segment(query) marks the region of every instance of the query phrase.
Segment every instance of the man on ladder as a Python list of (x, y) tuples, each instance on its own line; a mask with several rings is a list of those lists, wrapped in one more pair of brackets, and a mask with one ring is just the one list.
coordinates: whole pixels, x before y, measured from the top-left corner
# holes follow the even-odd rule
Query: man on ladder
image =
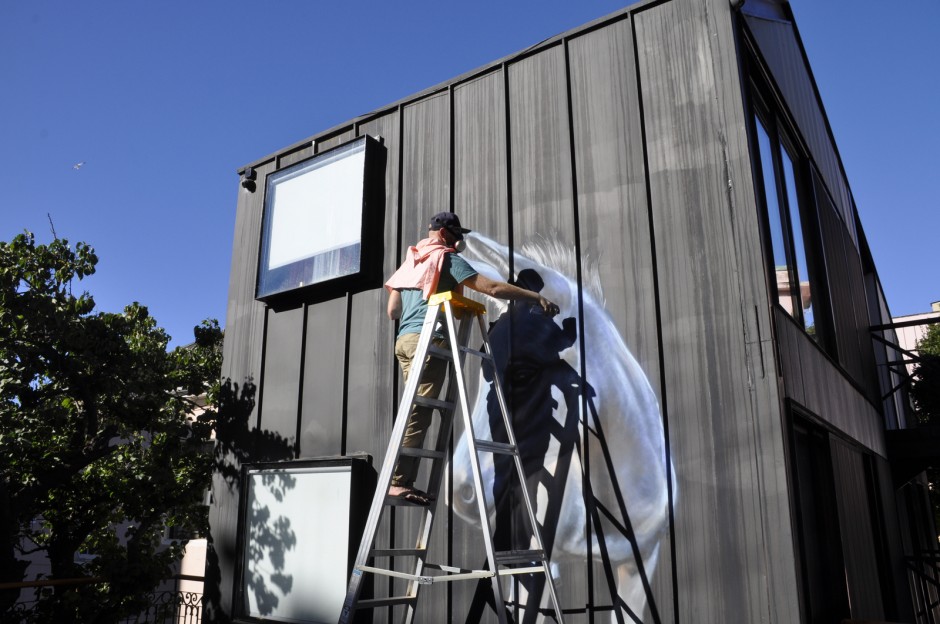
[[(427, 299), (433, 293), (457, 290), (463, 286), (495, 298), (536, 303), (549, 317), (558, 314), (559, 307), (539, 294), (507, 283), (490, 279), (477, 273), (467, 262), (457, 255), (464, 247), (464, 234), (471, 231), (462, 227), (456, 214), (442, 211), (430, 219), (428, 237), (408, 249), (405, 261), (385, 285), (389, 293), (387, 313), (390, 320), (401, 320), (395, 351), (406, 383), (410, 372), (427, 308)], [(432, 496), (414, 487), (418, 466), (417, 457), (402, 456), (396, 468), (388, 491), (388, 495), (416, 505), (427, 506), (434, 500)], [(402, 445), (406, 448), (421, 448), (432, 417), (432, 408), (416, 405), (411, 412)], [(418, 397), (435, 398), (440, 394), (447, 371), (447, 362), (428, 357), (418, 388)], [(444, 341), (443, 334), (435, 334), (434, 342), (440, 347)]]
[[(507, 442), (477, 438), (471, 417), (464, 375), (464, 356), (469, 355), (494, 363), (483, 317), (485, 307), (452, 291), (464, 285), (490, 296), (533, 303), (549, 316), (558, 315), (559, 307), (539, 294), (479, 275), (457, 255), (467, 231), (453, 213), (439, 213), (431, 218), (428, 237), (409, 249), (404, 263), (386, 284), (389, 291), (388, 316), (402, 321), (395, 352), (407, 380), (351, 576), (339, 623), (351, 624), (357, 610), (403, 606), (402, 624), (413, 624), (420, 586), (441, 582), (470, 581), (489, 578), (500, 624), (509, 624), (501, 581), (511, 575), (544, 574), (557, 622), (563, 623), (562, 613), (550, 574), (549, 559), (542, 543), (532, 500), (524, 486), (525, 474), (498, 374), (491, 377)], [(432, 501), (441, 484), (453, 422), (459, 405), (463, 419), (484, 546), (487, 556), (487, 569), (476, 570), (425, 561), (435, 510)], [(489, 526), (478, 453), (512, 456), (531, 532), (531, 549), (496, 551)], [(414, 548), (373, 547), (384, 508), (402, 503), (422, 506)], [(359, 600), (363, 579), (368, 573), (409, 580), (406, 593)], [(414, 488), (419, 458), (431, 460), (427, 493)], [(432, 449), (423, 448), (424, 438), (435, 410), (441, 415)], [(484, 349), (476, 350), (467, 346), (472, 325), (477, 324)], [(437, 397), (449, 373), (450, 380), (444, 401)], [(394, 564), (401, 559), (411, 562), (406, 570)], [(446, 326), (446, 337), (438, 328), (442, 321)], [(389, 566), (374, 562), (389, 559)], [(433, 569), (444, 574), (428, 574)]]

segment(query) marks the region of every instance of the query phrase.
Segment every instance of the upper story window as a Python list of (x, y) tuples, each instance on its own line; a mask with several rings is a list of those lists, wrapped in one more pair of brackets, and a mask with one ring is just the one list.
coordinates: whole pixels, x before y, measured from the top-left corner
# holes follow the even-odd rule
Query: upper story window
[(755, 160), (759, 173), (760, 189), (766, 212), (765, 224), (769, 245), (771, 283), (777, 303), (821, 346), (829, 350), (831, 337), (825, 318), (820, 318), (821, 302), (828, 300), (824, 265), (814, 243), (819, 237), (819, 230), (812, 193), (807, 190), (807, 176), (803, 173), (808, 165), (778, 117), (755, 95), (754, 123), (758, 149)]

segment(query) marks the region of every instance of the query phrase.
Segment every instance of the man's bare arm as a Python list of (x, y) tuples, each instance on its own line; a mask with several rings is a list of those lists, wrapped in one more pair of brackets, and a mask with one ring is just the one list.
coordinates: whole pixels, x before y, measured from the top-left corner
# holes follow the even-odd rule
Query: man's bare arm
[(465, 280), (462, 284), (473, 290), (495, 298), (519, 301), (526, 301), (538, 304), (546, 315), (553, 316), (559, 313), (559, 307), (538, 293), (521, 288), (501, 281), (493, 280), (482, 275), (478, 274)]
[(401, 293), (397, 290), (391, 290), (389, 293), (387, 308), (387, 314), (389, 319), (394, 321), (400, 318), (402, 310)]

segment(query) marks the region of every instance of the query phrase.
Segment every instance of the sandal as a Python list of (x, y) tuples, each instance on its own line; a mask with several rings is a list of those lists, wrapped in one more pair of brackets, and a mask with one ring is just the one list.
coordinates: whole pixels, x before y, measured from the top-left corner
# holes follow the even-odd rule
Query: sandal
[(425, 507), (429, 506), (434, 499), (434, 497), (422, 491), (415, 488), (408, 488), (397, 494), (388, 494), (387, 496), (390, 498), (399, 500), (403, 502)]

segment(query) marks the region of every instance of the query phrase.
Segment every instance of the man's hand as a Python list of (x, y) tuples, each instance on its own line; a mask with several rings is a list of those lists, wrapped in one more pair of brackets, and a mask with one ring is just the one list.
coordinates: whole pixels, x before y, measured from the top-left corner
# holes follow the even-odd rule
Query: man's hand
[(553, 317), (557, 315), (560, 311), (559, 306), (540, 295), (538, 295), (538, 304), (542, 309), (543, 313), (547, 316)]

